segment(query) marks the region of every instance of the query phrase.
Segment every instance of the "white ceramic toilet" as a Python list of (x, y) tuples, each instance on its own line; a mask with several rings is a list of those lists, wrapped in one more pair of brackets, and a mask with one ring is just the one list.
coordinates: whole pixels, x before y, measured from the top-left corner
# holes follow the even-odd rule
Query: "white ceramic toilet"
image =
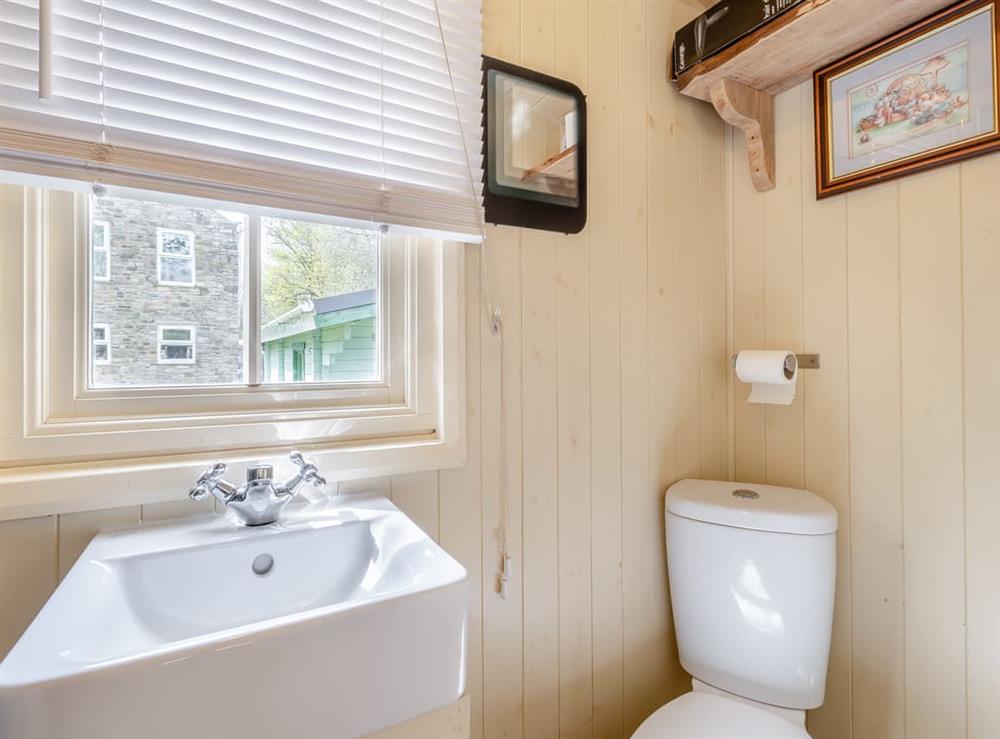
[(834, 604), (837, 513), (829, 504), (808, 491), (771, 486), (684, 479), (670, 488), (666, 497), (667, 554), (672, 606), (681, 664), (693, 677), (693, 690), (661, 707), (640, 726), (632, 739), (809, 739), (805, 727), (805, 710), (823, 704)]

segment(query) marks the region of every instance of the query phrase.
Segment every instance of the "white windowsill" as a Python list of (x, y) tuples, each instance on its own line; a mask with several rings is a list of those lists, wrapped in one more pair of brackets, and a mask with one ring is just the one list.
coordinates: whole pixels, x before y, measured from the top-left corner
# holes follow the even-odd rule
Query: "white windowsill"
[[(264, 461), (274, 464), (276, 478), (291, 476), (293, 469), (287, 457), (291, 447), (233, 451), (220, 451), (183, 455), (169, 455), (122, 460), (0, 469), (0, 486), (5, 492), (0, 498), (0, 521), (126, 506), (185, 500), (200, 473), (214, 462), (223, 460), (228, 466), (226, 477), (231, 483), (240, 484), (245, 480), (247, 466)], [(336, 492), (337, 481), (458, 467), (465, 463), (462, 453), (435, 435), (374, 441), (367, 444), (301, 445), (295, 447), (317, 466), (328, 482), (327, 493)]]

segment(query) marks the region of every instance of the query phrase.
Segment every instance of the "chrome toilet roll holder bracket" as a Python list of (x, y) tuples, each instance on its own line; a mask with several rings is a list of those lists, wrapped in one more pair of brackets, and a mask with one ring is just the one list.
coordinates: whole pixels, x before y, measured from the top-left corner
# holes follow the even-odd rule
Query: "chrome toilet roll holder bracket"
[[(795, 354), (798, 369), (820, 369), (820, 354)], [(731, 366), (735, 368), (738, 355), (734, 354), (731, 358)]]

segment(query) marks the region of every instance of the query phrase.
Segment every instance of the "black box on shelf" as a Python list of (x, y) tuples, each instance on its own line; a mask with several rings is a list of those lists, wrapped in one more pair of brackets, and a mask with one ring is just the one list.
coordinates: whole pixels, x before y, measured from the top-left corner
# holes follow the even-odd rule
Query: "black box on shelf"
[(672, 73), (673, 78), (724, 49), (785, 12), (808, 0), (722, 0), (676, 32), (673, 46)]

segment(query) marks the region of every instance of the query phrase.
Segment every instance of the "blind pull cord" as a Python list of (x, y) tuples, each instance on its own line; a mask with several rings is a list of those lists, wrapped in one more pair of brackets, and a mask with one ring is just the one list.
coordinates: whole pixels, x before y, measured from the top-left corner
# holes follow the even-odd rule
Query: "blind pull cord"
[[(99, 7), (98, 44), (99, 74), (98, 78), (99, 102), (99, 138), (96, 150), (91, 156), (101, 162), (106, 162), (110, 160), (110, 148), (106, 119), (106, 76), (105, 61), (106, 48), (105, 39), (105, 5), (104, 0), (100, 0)], [(102, 199), (107, 193), (107, 188), (101, 181), (101, 175), (99, 170), (92, 184), (93, 195)], [(89, 160), (86, 166), (90, 166)]]
[(39, 99), (44, 100), (51, 99), (52, 95), (53, 27), (53, 0), (39, 0), (39, 8), (38, 65), (37, 91)]
[(481, 206), (476, 195), (477, 191), (452, 69), (438, 0), (434, 0), (434, 8), (460, 134), (470, 189), (470, 195), (475, 207), (481, 237), (480, 260), (480, 279), (481, 293), (490, 331), (497, 339), (499, 345), (500, 373), (499, 393), (500, 397), (500, 519), (499, 523), (500, 551), (496, 588), (500, 598), (506, 598), (513, 569), (507, 535), (507, 523), (509, 508), (507, 429), (507, 416), (504, 369), (505, 361), (502, 309), (493, 300), (489, 272), (485, 221)]

